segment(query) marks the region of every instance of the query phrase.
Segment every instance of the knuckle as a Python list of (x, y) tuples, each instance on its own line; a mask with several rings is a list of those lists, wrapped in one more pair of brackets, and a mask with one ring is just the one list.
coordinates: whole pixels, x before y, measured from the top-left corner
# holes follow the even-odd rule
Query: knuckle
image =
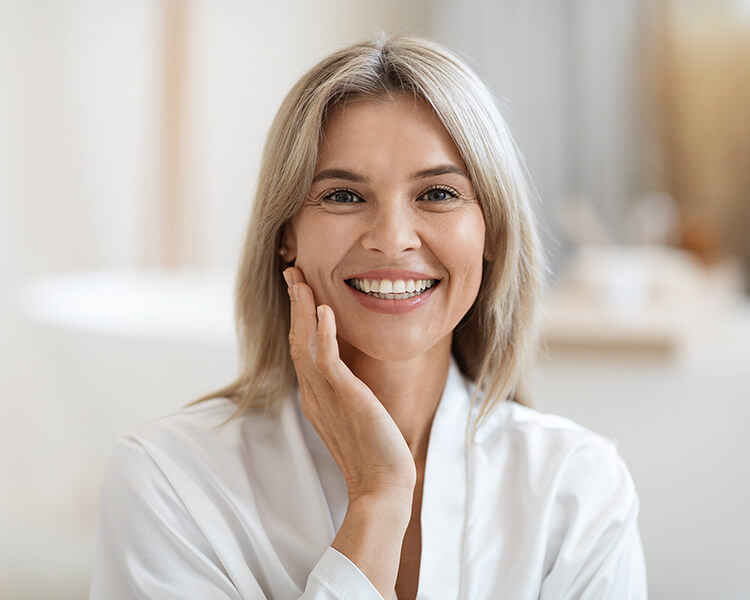
[(294, 362), (298, 362), (302, 361), (304, 352), (301, 347), (297, 344), (290, 344), (290, 356)]

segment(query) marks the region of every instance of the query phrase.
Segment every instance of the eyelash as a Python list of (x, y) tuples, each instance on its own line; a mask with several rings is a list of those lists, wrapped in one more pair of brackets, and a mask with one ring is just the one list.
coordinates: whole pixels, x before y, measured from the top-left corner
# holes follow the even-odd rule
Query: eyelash
[[(459, 197), (459, 193), (451, 187), (443, 185), (433, 185), (423, 190), (417, 197), (418, 199), (435, 190), (443, 191), (451, 195), (451, 197), (445, 200), (439, 201), (434, 201), (431, 203), (438, 204), (446, 203)], [(359, 199), (363, 200), (357, 192), (348, 188), (343, 187), (328, 191), (322, 198), (322, 200), (328, 200), (338, 205), (349, 204), (359, 204), (359, 202), (335, 202), (331, 199), (336, 193), (343, 192), (347, 192)]]

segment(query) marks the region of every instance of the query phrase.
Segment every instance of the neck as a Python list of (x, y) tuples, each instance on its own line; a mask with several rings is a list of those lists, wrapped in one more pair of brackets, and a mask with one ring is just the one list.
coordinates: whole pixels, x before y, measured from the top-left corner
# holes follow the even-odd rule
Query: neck
[(402, 433), (418, 465), (424, 462), (429, 435), (434, 415), (441, 398), (450, 366), (451, 335), (447, 337), (422, 354), (405, 360), (383, 361), (367, 355), (343, 342), (341, 349), (342, 358), (352, 372), (368, 386), (390, 414)]

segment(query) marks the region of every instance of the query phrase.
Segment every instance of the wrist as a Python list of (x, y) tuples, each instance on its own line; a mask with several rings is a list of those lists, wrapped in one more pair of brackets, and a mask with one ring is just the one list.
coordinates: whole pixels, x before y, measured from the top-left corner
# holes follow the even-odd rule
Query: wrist
[(350, 496), (347, 512), (357, 513), (367, 517), (393, 523), (404, 522), (407, 526), (411, 516), (413, 496), (413, 490), (393, 490), (364, 493)]
[(332, 547), (356, 565), (384, 598), (390, 598), (396, 583), (403, 541), (411, 516), (411, 494), (390, 491), (364, 494), (351, 497), (345, 516), (337, 534), (331, 543)]

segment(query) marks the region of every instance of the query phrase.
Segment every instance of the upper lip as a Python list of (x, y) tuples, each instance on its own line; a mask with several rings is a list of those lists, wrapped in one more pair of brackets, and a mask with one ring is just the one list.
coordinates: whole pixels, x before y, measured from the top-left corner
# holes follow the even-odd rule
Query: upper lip
[(439, 279), (441, 278), (422, 272), (400, 269), (376, 269), (350, 275), (344, 279), (374, 279), (379, 280), (386, 279), (390, 280), (427, 279)]

